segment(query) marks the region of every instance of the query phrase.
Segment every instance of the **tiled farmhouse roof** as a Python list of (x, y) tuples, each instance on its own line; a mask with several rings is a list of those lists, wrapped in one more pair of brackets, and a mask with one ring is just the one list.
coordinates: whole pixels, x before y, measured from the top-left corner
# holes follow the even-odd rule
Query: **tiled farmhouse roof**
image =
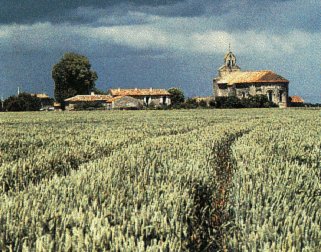
[(112, 97), (109, 95), (78, 95), (64, 100), (67, 102), (83, 102), (100, 101), (107, 101), (111, 99)]
[(44, 93), (41, 93), (37, 94), (31, 94), (31, 95), (41, 99), (47, 99), (50, 97), (46, 94)]
[(164, 89), (155, 89), (149, 88), (151, 89), (111, 89), (107, 92), (113, 96), (166, 96), (171, 94), (166, 90)]
[(219, 79), (217, 83), (222, 84), (226, 84), (231, 85), (235, 84), (256, 83), (289, 83), (289, 81), (281, 76), (269, 70), (264, 70), (262, 71), (244, 71), (232, 72), (229, 74)]
[(116, 97), (112, 97), (108, 100), (106, 101), (109, 103), (111, 103), (120, 99), (126, 96), (114, 96)]
[(304, 100), (299, 96), (292, 96), (290, 97), (291, 103), (304, 103)]

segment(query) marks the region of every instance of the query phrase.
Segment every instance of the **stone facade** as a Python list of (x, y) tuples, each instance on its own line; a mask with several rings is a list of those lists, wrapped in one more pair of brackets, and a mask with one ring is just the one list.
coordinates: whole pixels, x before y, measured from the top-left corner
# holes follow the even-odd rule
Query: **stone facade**
[(146, 89), (137, 89), (139, 88), (131, 89), (123, 89), (117, 88), (119, 89), (109, 89), (107, 93), (113, 97), (126, 96), (132, 97), (140, 101), (145, 106), (152, 106), (150, 105), (157, 106), (170, 105), (171, 103), (171, 94), (167, 91), (163, 89), (152, 89), (154, 88)]
[(219, 97), (236, 96), (241, 99), (256, 95), (267, 95), (268, 99), (276, 104), (280, 107), (287, 107), (288, 103), (288, 87), (289, 81), (269, 70), (257, 71), (241, 71), (240, 67), (236, 63), (236, 56), (230, 51), (224, 56), (224, 65), (219, 68), (217, 77), (213, 81), (213, 92), (214, 98)]
[(77, 106), (78, 105), (88, 103), (86, 104), (91, 104), (97, 106), (99, 105), (106, 108), (108, 104), (110, 99), (112, 99), (112, 97), (108, 95), (102, 95), (94, 94), (93, 92), (89, 95), (77, 95), (64, 100), (66, 105), (65, 109), (68, 110), (74, 110)]
[(113, 109), (132, 110), (138, 109), (142, 109), (143, 108), (143, 104), (141, 100), (128, 96), (123, 96), (115, 98), (114, 98), (110, 104), (110, 108)]

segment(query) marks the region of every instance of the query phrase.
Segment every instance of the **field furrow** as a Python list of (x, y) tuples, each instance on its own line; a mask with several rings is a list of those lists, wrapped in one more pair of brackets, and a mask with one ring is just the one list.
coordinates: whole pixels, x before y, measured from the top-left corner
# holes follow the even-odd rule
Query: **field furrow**
[(318, 111), (266, 109), (248, 109), (242, 110), (140, 111), (60, 113), (29, 113), (0, 115), (1, 134), (0, 151), (0, 250), (17, 251), (269, 251), (318, 251), (321, 246), (321, 211), (320, 161), (321, 131), (321, 119)]

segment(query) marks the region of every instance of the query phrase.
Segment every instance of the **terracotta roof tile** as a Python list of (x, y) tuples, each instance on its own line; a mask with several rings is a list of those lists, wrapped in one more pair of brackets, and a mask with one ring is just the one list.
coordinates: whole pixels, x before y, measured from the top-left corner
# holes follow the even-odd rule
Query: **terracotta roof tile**
[(112, 98), (110, 95), (78, 95), (64, 100), (67, 102), (83, 102), (100, 101), (107, 101)]
[(292, 103), (304, 103), (304, 100), (299, 96), (291, 96), (290, 98)]
[(271, 71), (267, 70), (262, 70), (264, 71), (243, 71), (233, 72), (219, 79), (218, 78), (218, 83), (221, 84), (225, 83), (229, 85), (237, 84), (252, 83), (289, 83), (289, 81), (281, 76)]
[(166, 95), (170, 95), (170, 94), (167, 90), (163, 89), (154, 89), (150, 88), (152, 89), (111, 89), (107, 92), (113, 96), (157, 96)]
[(110, 103), (120, 99), (126, 96), (118, 96), (110, 98), (107, 102), (109, 102)]
[(47, 99), (50, 97), (46, 94), (44, 93), (41, 93), (37, 94), (31, 94), (31, 95), (41, 99)]

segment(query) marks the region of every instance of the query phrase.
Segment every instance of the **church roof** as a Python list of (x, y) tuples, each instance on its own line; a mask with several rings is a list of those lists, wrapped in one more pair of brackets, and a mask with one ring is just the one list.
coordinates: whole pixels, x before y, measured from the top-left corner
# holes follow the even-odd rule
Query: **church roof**
[(226, 84), (231, 85), (235, 84), (256, 83), (289, 83), (289, 81), (281, 76), (269, 70), (263, 70), (261, 71), (242, 71), (232, 72), (223, 77), (219, 79), (217, 83), (222, 84)]

